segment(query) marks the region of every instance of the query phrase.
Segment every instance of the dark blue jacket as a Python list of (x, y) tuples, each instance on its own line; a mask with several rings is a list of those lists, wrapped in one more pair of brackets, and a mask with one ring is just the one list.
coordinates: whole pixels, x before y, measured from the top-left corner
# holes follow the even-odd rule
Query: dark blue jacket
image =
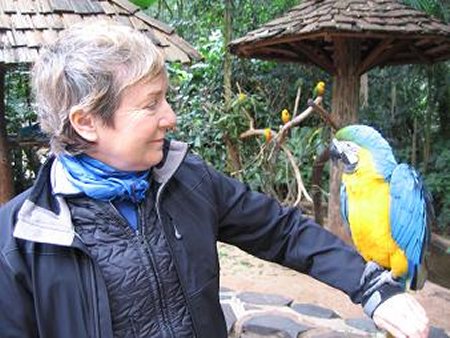
[[(219, 263), (216, 242), (220, 241), (232, 244), (258, 257), (275, 262), (307, 274), (347, 293), (354, 302), (361, 302), (361, 289), (359, 282), (365, 265), (362, 259), (353, 249), (300, 213), (299, 209), (282, 207), (278, 202), (262, 194), (250, 191), (245, 185), (214, 170), (197, 157), (187, 154), (186, 144), (172, 141), (166, 148), (163, 162), (153, 169), (152, 177), (160, 183), (156, 203), (156, 208), (171, 250), (176, 268), (193, 322), (197, 337), (226, 337), (225, 324), (219, 301)], [(42, 168), (32, 188), (19, 195), (0, 209), (0, 337), (77, 337), (112, 337), (109, 303), (104, 280), (95, 261), (91, 258), (75, 232), (68, 207), (64, 199), (51, 194), (50, 171), (52, 160), (49, 160)]]

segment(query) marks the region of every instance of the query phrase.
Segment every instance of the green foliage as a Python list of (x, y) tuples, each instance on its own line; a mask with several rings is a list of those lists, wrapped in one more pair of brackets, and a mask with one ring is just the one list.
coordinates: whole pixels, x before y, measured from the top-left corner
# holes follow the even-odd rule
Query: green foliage
[(440, 230), (449, 234), (450, 226), (450, 140), (440, 140), (434, 147), (439, 150), (434, 152), (431, 158), (431, 163), (432, 171), (426, 174), (425, 178), (425, 182), (429, 190), (433, 196), (433, 203), (437, 212), (437, 225)]
[(218, 126), (223, 125), (222, 119), (224, 115), (222, 93), (222, 82), (223, 76), (220, 70), (223, 54), (222, 38), (220, 31), (215, 31), (209, 36), (202, 39), (202, 47), (200, 51), (204, 57), (204, 61), (187, 68), (179, 64), (168, 65), (172, 89), (169, 95), (169, 99), (178, 115), (178, 127), (176, 137), (186, 141), (190, 144), (193, 150), (197, 152), (201, 149), (201, 154), (207, 161), (222, 164), (226, 163), (226, 155), (223, 140), (223, 130)]
[(5, 89), (6, 108), (7, 128), (8, 134), (17, 134), (22, 127), (30, 125), (36, 121), (36, 115), (31, 108), (30, 100), (29, 75), (29, 70), (25, 67), (19, 67), (6, 72), (5, 82), (8, 84)]
[[(31, 106), (31, 102), (29, 82), (29, 69), (23, 65), (10, 70), (6, 73), (5, 80), (6, 85), (5, 88), (5, 101), (7, 128), (7, 132), (10, 137), (16, 137), (23, 134), (33, 126), (36, 122), (37, 117)], [(19, 192), (30, 186), (38, 170), (39, 162), (36, 157), (35, 149), (28, 149), (15, 145), (11, 153), (14, 182), (15, 191)]]
[(131, 0), (129, 1), (140, 7), (144, 9), (145, 9), (154, 4), (157, 0)]
[(414, 8), (425, 12), (428, 14), (436, 17), (447, 22), (450, 20), (450, 6), (447, 0), (442, 1), (440, 0), (403, 0), (404, 3)]
[[(256, 129), (270, 128), (277, 132), (281, 124), (280, 115), (281, 109), (288, 108), (292, 113), (297, 89), (301, 86), (302, 92), (299, 109), (303, 110), (317, 80), (326, 78), (325, 74), (317, 70), (312, 70), (296, 65), (281, 65), (274, 62), (265, 62), (257, 60), (234, 60), (234, 95), (227, 109), (222, 92), (223, 74), (221, 70), (225, 51), (223, 47), (223, 36), (220, 30), (210, 32), (209, 37), (199, 39), (199, 49), (205, 60), (187, 68), (175, 63), (169, 66), (172, 90), (169, 98), (178, 116), (178, 129), (175, 136), (189, 143), (192, 149), (220, 170), (240, 178), (256, 190), (264, 191), (284, 200), (289, 191), (296, 189), (294, 176), (282, 151), (275, 164), (268, 160), (272, 147), (266, 147), (263, 136), (240, 139), (240, 134), (250, 127), (250, 118), (254, 121)], [(321, 137), (315, 137), (311, 139), (311, 135), (321, 136), (320, 127), (312, 127), (318, 124), (317, 118), (305, 121), (305, 129), (297, 128), (291, 133), (287, 147), (291, 150), (302, 169), (304, 182), (308, 185), (313, 159), (317, 151), (317, 143), (323, 144)], [(226, 146), (225, 137), (237, 148), (242, 167), (238, 172), (230, 165)], [(239, 94), (246, 99), (241, 100)]]

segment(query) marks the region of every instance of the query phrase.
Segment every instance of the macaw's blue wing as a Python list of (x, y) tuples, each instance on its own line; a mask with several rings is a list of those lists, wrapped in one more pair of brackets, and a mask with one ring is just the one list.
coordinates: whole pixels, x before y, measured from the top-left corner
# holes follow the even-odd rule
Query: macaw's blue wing
[(408, 259), (408, 274), (410, 279), (414, 281), (417, 277), (417, 274), (423, 261), (423, 257), (428, 243), (429, 232), (427, 216), (427, 212), (428, 202), (426, 192), (421, 179), (415, 170), (407, 164), (400, 164), (393, 171), (390, 182), (390, 194), (391, 198), (390, 213), (390, 220), (392, 237), (399, 246), (405, 253)]
[(351, 229), (349, 223), (349, 218), (348, 201), (348, 197), (346, 192), (346, 188), (344, 184), (341, 184), (340, 189), (340, 211), (343, 222), (346, 229), (351, 236)]

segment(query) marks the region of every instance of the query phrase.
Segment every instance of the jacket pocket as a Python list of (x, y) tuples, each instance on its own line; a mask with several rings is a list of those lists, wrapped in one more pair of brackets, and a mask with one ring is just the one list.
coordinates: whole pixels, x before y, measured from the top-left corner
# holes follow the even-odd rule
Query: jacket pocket
[(176, 229), (179, 233), (178, 239), (175, 235), (168, 236), (179, 271), (179, 276), (185, 286), (186, 295), (192, 296), (204, 288), (213, 279), (219, 275), (219, 263), (216, 243), (214, 235), (210, 231), (210, 227), (206, 224), (199, 221), (186, 218), (176, 217), (172, 217), (169, 213), (167, 219), (168, 230)]
[(219, 296), (219, 280), (218, 276), (213, 277), (203, 287), (191, 296), (189, 298), (191, 306), (191, 314), (197, 334), (197, 338), (208, 338), (212, 337), (219, 338), (227, 338), (227, 333), (225, 319), (221, 308)]

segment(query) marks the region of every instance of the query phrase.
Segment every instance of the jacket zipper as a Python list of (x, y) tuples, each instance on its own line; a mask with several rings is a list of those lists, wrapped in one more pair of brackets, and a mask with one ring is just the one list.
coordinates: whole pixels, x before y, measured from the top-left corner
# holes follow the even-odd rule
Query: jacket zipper
[[(180, 284), (183, 295), (191, 317), (194, 334), (193, 338), (196, 338), (199, 331), (196, 323), (193, 316), (194, 311), (190, 302), (187, 294), (186, 287), (180, 278), (181, 274), (178, 261), (175, 257), (174, 252), (171, 241), (168, 238), (166, 233), (167, 241), (171, 256), (173, 260)], [(156, 195), (156, 199), (155, 206), (157, 214), (158, 219), (160, 222), (163, 231), (165, 234), (165, 229), (163, 221), (161, 216), (160, 209), (160, 200), (164, 189), (168, 181), (163, 182), (159, 188)], [(171, 221), (171, 225), (173, 226), (175, 234), (175, 239), (181, 240), (183, 235), (179, 233), (177, 228), (175, 224)]]
[(146, 224), (144, 212), (143, 203), (139, 203), (137, 206), (138, 217), (136, 230), (132, 231), (128, 223), (125, 219), (120, 213), (112, 202), (109, 202), (110, 206), (112, 207), (115, 212), (117, 218), (127, 227), (126, 231), (134, 234), (138, 240), (138, 241), (144, 252), (146, 257), (149, 262), (149, 267), (152, 271), (156, 281), (156, 285), (162, 316), (163, 324), (171, 334), (173, 337), (173, 333), (171, 329), (166, 311), (167, 311), (167, 306), (164, 300), (163, 294), (161, 290), (162, 289), (160, 280), (158, 276), (156, 268), (156, 264), (153, 257), (153, 253), (150, 247), (145, 238), (144, 229), (144, 225)]
[(168, 319), (167, 310), (167, 305), (163, 294), (161, 282), (159, 277), (156, 263), (154, 259), (154, 254), (152, 250), (145, 237), (144, 230), (144, 226), (146, 225), (145, 218), (144, 209), (141, 202), (138, 206), (138, 222), (136, 234), (138, 238), (139, 242), (142, 246), (150, 263), (150, 268), (152, 269), (156, 282), (157, 291), (160, 305), (163, 324), (166, 329), (170, 334), (173, 338), (173, 332)]
[[(168, 181), (162, 183), (157, 192), (155, 206), (157, 214), (158, 219), (160, 222), (162, 226), (163, 224), (163, 223), (160, 210), (160, 199), (162, 192), (164, 189)], [(177, 240), (181, 240), (182, 239), (182, 235), (174, 223), (170, 224), (172, 225), (174, 231), (174, 235)]]

